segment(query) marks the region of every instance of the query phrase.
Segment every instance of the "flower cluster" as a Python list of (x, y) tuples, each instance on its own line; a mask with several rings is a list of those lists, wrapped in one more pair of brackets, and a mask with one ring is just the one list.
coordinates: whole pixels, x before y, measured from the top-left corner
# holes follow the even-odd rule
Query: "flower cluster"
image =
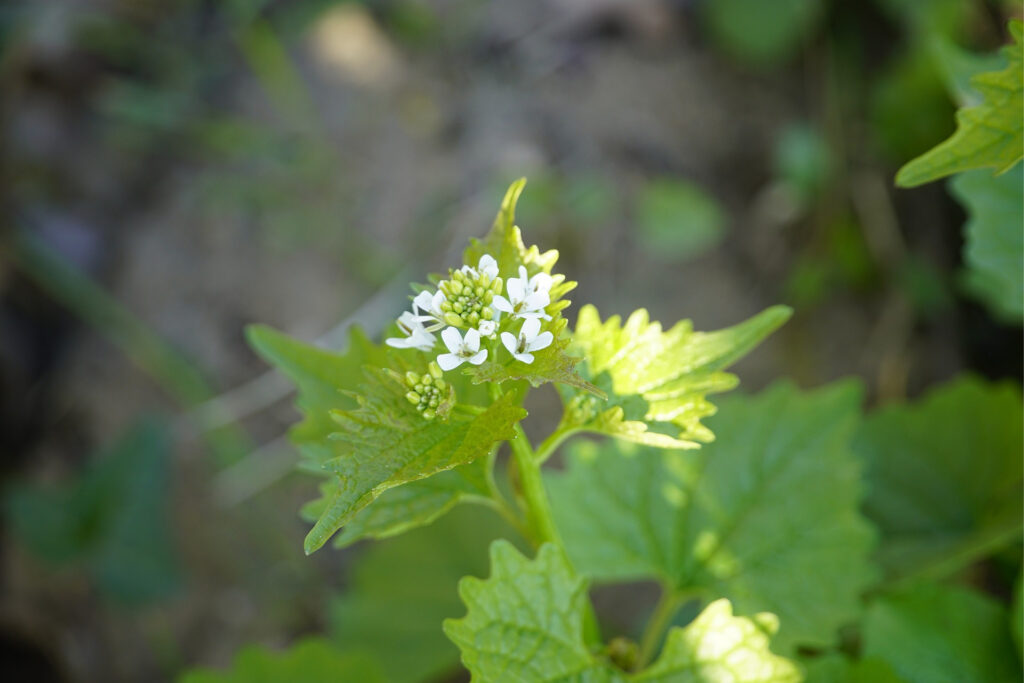
[[(541, 320), (552, 320), (546, 309), (549, 305), (553, 278), (543, 271), (530, 277), (525, 266), (519, 266), (518, 275), (503, 282), (496, 260), (486, 253), (480, 259), (476, 267), (465, 265), (459, 269), (449, 271), (449, 278), (440, 282), (436, 291), (423, 290), (413, 298), (412, 311), (403, 312), (396, 322), (404, 337), (387, 338), (386, 343), (394, 348), (413, 348), (426, 352), (431, 352), (438, 341), (434, 333), (444, 328), (440, 335), (448, 352), (436, 356), (436, 367), (445, 372), (466, 363), (481, 365), (494, 349), (492, 344), (482, 342), (496, 339), (499, 328), (504, 328), (500, 336), (503, 345), (516, 360), (526, 363), (534, 362), (533, 352), (547, 347), (554, 341), (551, 331), (541, 332)], [(424, 395), (413, 387), (409, 395), (415, 395), (418, 408), (426, 414), (420, 403)], [(517, 320), (523, 320), (517, 334), (513, 334), (511, 327)]]
[(410, 371), (405, 374), (404, 378), (406, 386), (409, 390), (405, 395), (407, 400), (414, 405), (424, 418), (430, 420), (436, 416), (436, 412), (444, 397), (442, 392), (448, 387), (443, 379), (441, 370), (436, 363), (430, 363), (428, 372), (421, 375)]

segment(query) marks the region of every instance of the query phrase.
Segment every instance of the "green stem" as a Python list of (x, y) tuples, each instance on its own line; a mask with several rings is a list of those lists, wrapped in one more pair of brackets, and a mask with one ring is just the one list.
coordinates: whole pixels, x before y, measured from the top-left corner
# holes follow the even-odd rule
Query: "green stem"
[(564, 550), (564, 546), (555, 526), (549, 500), (544, 487), (539, 463), (521, 425), (517, 423), (515, 427), (515, 436), (510, 442), (513, 458), (517, 469), (522, 496), (525, 503), (528, 525), (533, 532), (538, 545), (545, 542), (552, 542)]
[(543, 464), (555, 452), (562, 442), (579, 431), (581, 431), (579, 427), (575, 426), (567, 426), (560, 424), (558, 428), (541, 443), (536, 450), (535, 458), (536, 458), (538, 465)]
[(637, 670), (641, 670), (647, 666), (655, 654), (674, 616), (687, 598), (685, 594), (678, 592), (666, 582), (662, 587), (662, 593), (643, 632), (640, 645), (640, 653)]

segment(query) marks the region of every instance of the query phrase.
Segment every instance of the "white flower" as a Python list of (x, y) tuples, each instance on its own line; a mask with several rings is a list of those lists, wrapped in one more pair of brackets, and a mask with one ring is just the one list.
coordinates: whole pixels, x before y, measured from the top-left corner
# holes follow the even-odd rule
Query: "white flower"
[(553, 340), (552, 332), (548, 331), (538, 334), (540, 327), (540, 320), (535, 317), (524, 319), (518, 338), (507, 331), (501, 334), (502, 343), (516, 359), (528, 364), (533, 362), (534, 356), (531, 352), (540, 350), (549, 346)]
[(486, 337), (492, 337), (497, 328), (497, 323), (492, 320), (481, 320), (478, 325), (477, 328), (481, 336)]
[(477, 268), (473, 268), (467, 265), (465, 265), (461, 268), (462, 272), (468, 275), (486, 276), (492, 282), (498, 275), (498, 266), (496, 260), (488, 254), (484, 254), (479, 260)]
[(444, 293), (439, 290), (432, 295), (429, 291), (423, 290), (412, 300), (413, 308), (417, 321), (428, 324), (423, 327), (429, 332), (435, 331), (445, 325), (444, 314), (441, 310), (441, 306), (446, 300)]
[(436, 340), (435, 336), (427, 330), (413, 313), (405, 311), (397, 321), (398, 328), (408, 336), (406, 337), (386, 338), (386, 344), (396, 348), (415, 348), (425, 352), (432, 349)]
[(466, 361), (474, 365), (480, 365), (487, 358), (487, 349), (480, 349), (480, 332), (475, 329), (467, 329), (464, 340), (456, 327), (449, 327), (442, 331), (441, 336), (450, 353), (440, 354), (436, 360), (442, 370), (447, 371), (454, 369)]
[(542, 318), (549, 321), (551, 317), (543, 311), (550, 303), (549, 290), (553, 281), (549, 274), (541, 272), (529, 278), (525, 267), (520, 265), (519, 270), (520, 278), (508, 278), (507, 285), (508, 299), (500, 295), (495, 296), (492, 305), (495, 311), (509, 313), (514, 317), (525, 318)]

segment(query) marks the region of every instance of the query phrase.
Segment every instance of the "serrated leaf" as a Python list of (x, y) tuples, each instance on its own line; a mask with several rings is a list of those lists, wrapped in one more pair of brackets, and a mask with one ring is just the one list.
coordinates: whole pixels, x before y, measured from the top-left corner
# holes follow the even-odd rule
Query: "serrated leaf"
[(386, 372), (367, 372), (368, 383), (362, 387), (358, 410), (332, 412), (338, 430), (331, 437), (338, 456), (324, 463), (325, 469), (338, 477), (338, 486), (319, 520), (307, 536), (305, 543), (306, 552), (310, 553), (322, 546), (334, 532), (352, 520), (356, 514), (389, 489), (467, 464), (486, 455), (494, 444), (512, 437), (514, 424), (525, 417), (526, 412), (516, 404), (514, 394), (506, 394), (477, 416), (453, 415), (449, 421), (424, 419), (405, 398), (406, 388)]
[(953, 194), (970, 215), (965, 228), (964, 260), (968, 268), (967, 281), (969, 289), (1000, 317), (1019, 323), (1024, 317), (1024, 213), (1024, 167), (1020, 166), (1009, 172), (994, 178), (988, 171), (982, 170), (959, 174), (949, 183)]
[(512, 532), (494, 513), (460, 507), (433, 525), (367, 547), (352, 563), (345, 591), (330, 603), (331, 637), (341, 645), (369, 653), (379, 661), (391, 681), (425, 681), (448, 680), (450, 674), (459, 669), (459, 650), (443, 635), (443, 619), (457, 616), (464, 611), (456, 589), (460, 578), (467, 575), (484, 576), (487, 572), (489, 543), (496, 538), (509, 536)]
[(950, 138), (902, 167), (896, 177), (897, 184), (903, 187), (914, 187), (956, 173), (982, 168), (994, 168), (998, 174), (1006, 172), (1024, 157), (1024, 42), (1024, 30), (1020, 21), (1010, 21), (1013, 43), (1004, 49), (1009, 65), (1001, 71), (982, 73), (971, 79), (970, 84), (984, 98), (981, 104), (960, 109), (957, 113), (957, 130)]
[(746, 681), (798, 682), (803, 679), (795, 663), (771, 653), (769, 649), (770, 630), (766, 626), (777, 628), (778, 620), (771, 614), (757, 614), (754, 620), (733, 616), (733, 609), (728, 600), (720, 599), (709, 604), (694, 621), (684, 628), (674, 627), (669, 631), (662, 654), (650, 668), (629, 680), (647, 683), (672, 683), (712, 681), (718, 680), (740, 682)]
[(708, 597), (728, 597), (742, 613), (769, 611), (779, 615), (783, 625), (776, 644), (784, 652), (797, 645), (826, 646), (833, 642), (837, 627), (859, 614), (859, 593), (874, 577), (867, 560), (873, 534), (858, 512), (859, 467), (848, 445), (858, 418), (859, 390), (847, 383), (804, 394), (782, 383), (753, 398), (736, 397), (723, 401), (723, 411), (710, 422), (719, 439), (697, 451), (667, 451), (622, 444), (579, 443), (570, 453), (568, 471), (547, 477), (555, 515), (575, 567), (598, 580), (658, 578), (678, 592), (696, 590)]
[(459, 592), (469, 611), (463, 619), (445, 621), (444, 631), (461, 649), (463, 662), (477, 681), (523, 681), (538, 682), (585, 681), (593, 683), (727, 680), (743, 683), (759, 681), (799, 681), (799, 673), (794, 664), (769, 652), (767, 634), (751, 620), (735, 617), (727, 600), (713, 603), (687, 627), (671, 629), (663, 654), (648, 670), (632, 675), (615, 669), (588, 649), (584, 640), (584, 617), (587, 607), (587, 581), (573, 573), (560, 549), (551, 544), (543, 544), (534, 560), (528, 560), (505, 541), (495, 541), (491, 547), (491, 576), (485, 580), (468, 577), (460, 581)]
[(477, 367), (467, 369), (466, 373), (475, 384), (524, 380), (536, 387), (547, 382), (555, 382), (573, 387), (602, 399), (607, 398), (602, 391), (575, 372), (575, 368), (581, 359), (566, 352), (572, 341), (563, 332), (568, 322), (559, 317), (549, 328), (555, 338), (554, 342), (544, 349), (534, 352), (534, 361), (528, 364), (512, 358), (503, 363), (488, 361)]
[(311, 638), (299, 642), (284, 652), (275, 652), (259, 646), (250, 646), (242, 650), (236, 657), (229, 671), (218, 671), (206, 669), (188, 671), (178, 679), (178, 683), (279, 683), (283, 681), (292, 681), (306, 683), (336, 683), (340, 681), (358, 681), (362, 683), (386, 683), (377, 663), (364, 654), (356, 652), (342, 652), (325, 640), (317, 638)]
[(146, 418), (134, 425), (108, 449), (94, 458), (81, 476), (57, 488), (22, 484), (10, 487), (4, 498), (5, 513), (14, 535), (42, 560), (56, 567), (76, 564), (83, 566), (104, 594), (121, 604), (138, 605), (166, 598), (179, 588), (181, 578), (168, 517), (170, 443), (165, 425)]
[(1007, 626), (1007, 613), (1004, 607), (984, 595), (959, 587), (925, 583), (919, 583), (907, 590), (878, 597), (867, 610), (862, 631), (864, 656), (884, 659), (907, 683), (986, 683), (1020, 680), (1020, 669)]
[[(519, 266), (525, 266), (531, 275), (541, 271), (550, 273), (558, 257), (558, 252), (552, 249), (541, 254), (535, 245), (528, 248), (524, 245), (520, 229), (515, 224), (515, 207), (526, 184), (526, 178), (520, 178), (511, 185), (504, 196), (501, 206), (490, 231), (482, 240), (471, 239), (471, 245), (464, 251), (464, 263), (475, 267), (483, 255), (488, 254), (495, 258), (498, 264), (499, 272), (503, 277), (517, 276)], [(556, 297), (553, 292), (550, 300), (555, 301)]]
[(563, 426), (608, 434), (631, 441), (667, 448), (696, 448), (698, 441), (711, 441), (715, 436), (699, 422), (716, 411), (706, 394), (733, 389), (737, 383), (735, 376), (721, 371), (747, 353), (789, 318), (792, 310), (781, 306), (773, 307), (736, 326), (709, 333), (694, 332), (690, 321), (681, 321), (665, 332), (659, 323), (650, 321), (646, 310), (641, 309), (633, 313), (623, 325), (617, 315), (602, 322), (595, 307), (588, 305), (581, 309), (573, 336), (572, 352), (587, 359), (580, 367), (580, 375), (608, 395), (607, 402), (563, 386), (561, 393), (566, 409)]
[[(355, 515), (334, 539), (335, 547), (342, 548), (364, 538), (383, 539), (402, 533), (414, 528), (430, 524), (461, 502), (477, 500), (489, 500), (490, 496), (486, 482), (488, 458), (480, 458), (466, 465), (386, 491), (370, 505)], [(330, 480), (330, 486), (337, 487), (337, 480)], [(318, 511), (313, 521), (321, 515)]]
[(985, 544), (994, 549), (1020, 535), (1022, 513), (1021, 489), (1024, 479), (1020, 454), (1024, 436), (1020, 389), (1008, 384), (991, 384), (972, 377), (962, 377), (929, 393), (916, 404), (886, 406), (868, 417), (859, 430), (853, 446), (864, 462), (868, 493), (864, 504), (865, 514), (877, 524), (883, 536), (878, 559), (896, 576), (929, 565), (940, 571), (954, 571), (959, 567), (942, 565), (943, 557), (956, 558), (961, 549)]

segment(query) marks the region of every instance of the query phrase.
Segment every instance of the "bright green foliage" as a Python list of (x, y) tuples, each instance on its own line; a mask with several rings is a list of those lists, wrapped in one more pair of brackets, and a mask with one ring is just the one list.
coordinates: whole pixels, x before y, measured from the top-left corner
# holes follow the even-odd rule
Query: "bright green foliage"
[(472, 674), (474, 681), (610, 681), (611, 673), (589, 650), (584, 641), (584, 615), (587, 599), (587, 582), (573, 573), (560, 550), (552, 544), (542, 545), (535, 560), (529, 561), (506, 541), (495, 541), (491, 546), (491, 576), (486, 581), (467, 576), (459, 584), (459, 594), (469, 610), (465, 618), (444, 621), (444, 632), (462, 650), (462, 661)]
[(715, 246), (724, 237), (725, 217), (722, 209), (716, 200), (699, 187), (687, 181), (665, 179), (646, 184), (637, 197), (636, 219), (639, 241), (654, 258), (666, 260), (680, 260), (695, 256)]
[(681, 321), (665, 332), (658, 322), (650, 322), (645, 309), (633, 313), (623, 325), (618, 315), (601, 322), (597, 309), (589, 305), (581, 309), (573, 337), (572, 351), (588, 360), (581, 368), (581, 375), (609, 395), (607, 402), (563, 386), (561, 394), (566, 407), (563, 426), (608, 434), (631, 441), (667, 448), (694, 448), (698, 441), (711, 441), (714, 436), (699, 420), (716, 412), (714, 406), (705, 398), (706, 394), (732, 389), (737, 383), (735, 376), (721, 371), (744, 355), (787, 320), (792, 311), (785, 307), (773, 307), (736, 326), (711, 333), (693, 332), (690, 321)]
[(324, 463), (325, 469), (338, 477), (339, 484), (322, 515), (306, 538), (305, 547), (307, 553), (315, 551), (325, 543), (330, 536), (386, 490), (464, 465), (486, 455), (495, 443), (511, 438), (514, 424), (525, 417), (526, 412), (516, 404), (514, 394), (506, 394), (477, 416), (454, 415), (448, 420), (425, 420), (406, 398), (404, 385), (383, 371), (368, 372), (370, 381), (362, 387), (358, 410), (334, 411), (332, 415), (339, 428), (330, 441), (338, 456)]
[(964, 259), (968, 267), (967, 276), (968, 287), (995, 312), (1002, 317), (1019, 323), (1024, 317), (1024, 166), (1019, 166), (1009, 172), (994, 178), (988, 171), (978, 170), (959, 174), (951, 180), (950, 185), (953, 194), (969, 213), (969, 219), (965, 226), (965, 238)]
[(43, 561), (58, 567), (74, 564), (84, 565), (100, 590), (115, 601), (128, 604), (141, 604), (167, 597), (179, 587), (180, 579), (175, 550), (169, 527), (168, 510), (170, 448), (166, 428), (154, 422), (143, 421), (133, 427), (106, 452), (97, 456), (80, 478), (54, 489), (23, 485), (13, 486), (4, 500), (6, 515), (14, 535)]
[[(853, 444), (864, 462), (868, 491), (864, 510), (884, 534), (879, 557), (886, 568), (897, 574), (930, 566), (940, 574), (957, 569), (956, 558), (966, 552), (967, 561), (1020, 535), (1022, 512), (1022, 475), (1021, 448), (1024, 438), (1020, 390), (1010, 385), (994, 385), (966, 376), (935, 390), (917, 404), (888, 406), (867, 417)], [(945, 565), (944, 557), (955, 564)]]
[(694, 452), (664, 451), (627, 445), (582, 443), (571, 452), (567, 473), (548, 477), (555, 515), (573, 562), (580, 571), (599, 580), (658, 578), (677, 591), (698, 591), (710, 598), (727, 597), (744, 613), (772, 611), (783, 623), (776, 645), (785, 652), (796, 645), (826, 646), (833, 642), (836, 629), (858, 615), (858, 596), (874, 576), (866, 560), (874, 537), (857, 510), (860, 495), (859, 468), (847, 445), (858, 419), (859, 390), (847, 383), (804, 394), (782, 383), (756, 397), (724, 400), (722, 413), (711, 422), (718, 439)]
[(778, 63), (793, 56), (815, 27), (822, 13), (823, 3), (818, 0), (774, 0), (768, 3), (761, 0), (711, 0), (702, 4), (705, 22), (716, 42), (729, 54), (752, 65), (763, 66)]
[(197, 670), (189, 672), (178, 679), (178, 683), (280, 683), (286, 681), (309, 683), (337, 683), (342, 680), (363, 683), (383, 683), (387, 680), (376, 663), (363, 653), (344, 653), (322, 639), (311, 638), (301, 641), (282, 653), (272, 652), (263, 647), (251, 646), (244, 649), (236, 657), (230, 671)]
[(1024, 42), (1024, 28), (1019, 20), (1009, 24), (1014, 43), (1003, 50), (1010, 64), (1001, 71), (980, 74), (971, 79), (971, 86), (982, 95), (984, 101), (976, 106), (960, 109), (957, 114), (957, 130), (951, 137), (923, 155), (907, 163), (898, 173), (896, 179), (897, 184), (904, 187), (912, 187), (952, 174), (979, 168), (993, 168), (999, 173), (1006, 172), (1024, 157)]
[(352, 565), (347, 590), (330, 604), (331, 636), (342, 646), (371, 654), (379, 661), (390, 680), (406, 682), (446, 680), (445, 675), (459, 669), (459, 652), (442, 632), (442, 620), (464, 612), (457, 590), (458, 580), (465, 575), (484, 576), (488, 570), (488, 545), (494, 539), (508, 534), (509, 530), (494, 514), (461, 507), (431, 526), (365, 548)]
[(687, 628), (671, 630), (663, 655), (646, 671), (631, 675), (615, 669), (586, 646), (584, 638), (584, 617), (587, 599), (587, 582), (572, 572), (561, 551), (552, 544), (542, 545), (535, 560), (528, 560), (504, 540), (491, 545), (491, 576), (486, 580), (464, 578), (458, 590), (469, 611), (463, 619), (445, 621), (445, 633), (461, 648), (463, 662), (477, 681), (521, 681), (540, 682), (573, 681), (603, 683), (634, 681), (706, 681), (711, 680), (752, 681), (799, 681), (799, 675), (793, 663), (769, 653), (767, 634), (758, 627), (772, 622), (772, 615), (759, 615), (758, 622), (732, 616), (731, 606), (725, 600), (712, 604)]
[(875, 600), (868, 610), (863, 627), (863, 650), (865, 657), (878, 657), (888, 662), (900, 677), (910, 683), (987, 683), (1020, 681), (1020, 667), (1010, 638), (1005, 607), (978, 593), (958, 587), (919, 583), (908, 590), (883, 596)]
[(769, 638), (776, 633), (779, 623), (777, 617), (768, 613), (757, 614), (751, 619), (733, 616), (732, 605), (726, 600), (715, 600), (695, 620), (684, 628), (674, 628), (669, 631), (662, 655), (650, 668), (629, 680), (640, 682), (682, 683), (686, 682), (699, 683), (706, 681), (760, 681), (777, 683), (798, 682), (802, 680), (799, 670), (791, 661), (772, 654), (769, 649)]

